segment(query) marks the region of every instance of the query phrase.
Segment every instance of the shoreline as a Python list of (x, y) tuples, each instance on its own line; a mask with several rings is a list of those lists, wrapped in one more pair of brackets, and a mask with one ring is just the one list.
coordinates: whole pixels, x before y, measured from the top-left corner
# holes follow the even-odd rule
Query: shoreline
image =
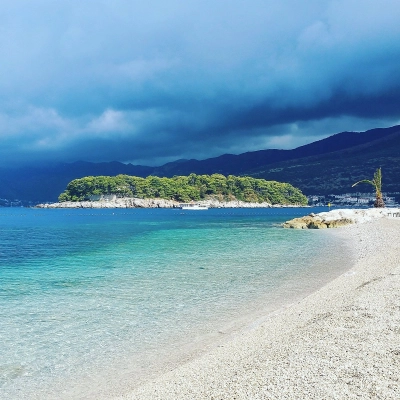
[(400, 208), (394, 208), (379, 208), (357, 209), (337, 209), (326, 212), (322, 212), (317, 214), (312, 213), (306, 216), (299, 218), (295, 218), (284, 223), (282, 227), (293, 229), (321, 229), (342, 227), (347, 225), (363, 223), (369, 221), (381, 218), (400, 218)]
[[(37, 208), (51, 209), (66, 208), (85, 208), (92, 209), (115, 208), (172, 208), (179, 209), (181, 203), (177, 201), (158, 198), (149, 199), (131, 198), (118, 198), (111, 200), (87, 201), (48, 203), (39, 204), (34, 207)], [(194, 203), (213, 208), (295, 208), (310, 207), (306, 205), (299, 205), (273, 204), (266, 202), (262, 203), (246, 202), (237, 200), (229, 201), (221, 201), (214, 199), (197, 201)]]
[(333, 230), (329, 233), (350, 240), (358, 258), (348, 271), (298, 302), (265, 316), (261, 321), (255, 321), (252, 326), (202, 355), (136, 388), (129, 394), (124, 395), (117, 399), (186, 399), (235, 398), (239, 399), (322, 398), (349, 398), (353, 397), (394, 399), (400, 388), (397, 372), (400, 367), (400, 253), (400, 242), (393, 241), (400, 229), (399, 221), (384, 218)]

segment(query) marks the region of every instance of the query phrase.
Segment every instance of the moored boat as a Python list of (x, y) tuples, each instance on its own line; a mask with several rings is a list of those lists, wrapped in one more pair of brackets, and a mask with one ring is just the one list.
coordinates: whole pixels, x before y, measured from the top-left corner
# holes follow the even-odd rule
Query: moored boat
[(181, 203), (180, 206), (181, 209), (184, 210), (207, 210), (208, 208), (207, 206), (197, 203)]

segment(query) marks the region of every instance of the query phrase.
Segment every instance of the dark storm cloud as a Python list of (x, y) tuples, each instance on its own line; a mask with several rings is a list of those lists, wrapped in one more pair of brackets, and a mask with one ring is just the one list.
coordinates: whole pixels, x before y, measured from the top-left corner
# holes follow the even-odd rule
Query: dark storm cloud
[(117, 160), (148, 164), (155, 164), (178, 158), (202, 158), (226, 152), (239, 152), (271, 147), (290, 148), (342, 130), (361, 130), (400, 123), (400, 30), (398, 18), (400, 7), (397, 1), (364, 1), (346, 0), (274, 1), (268, 0), (201, 2), (156, 1), (139, 5), (127, 0), (108, 2), (26, 1), (6, 0), (0, 16), (0, 48), (2, 55), (0, 66), (0, 164), (40, 161), (71, 161), (82, 159), (93, 161)]

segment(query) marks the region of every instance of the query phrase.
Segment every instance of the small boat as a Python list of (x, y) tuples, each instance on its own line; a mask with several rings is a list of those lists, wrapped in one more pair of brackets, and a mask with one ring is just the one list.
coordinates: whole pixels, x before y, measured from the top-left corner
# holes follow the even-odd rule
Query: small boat
[(179, 205), (182, 210), (208, 210), (208, 207), (204, 205), (202, 205), (198, 203), (182, 203)]

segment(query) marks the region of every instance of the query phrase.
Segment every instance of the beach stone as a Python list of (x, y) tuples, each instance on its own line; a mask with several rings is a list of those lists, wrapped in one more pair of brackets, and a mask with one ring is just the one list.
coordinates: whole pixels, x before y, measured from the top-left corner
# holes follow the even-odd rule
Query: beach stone
[(341, 219), (329, 221), (326, 222), (328, 228), (335, 228), (353, 224), (355, 222), (351, 219), (347, 218), (343, 218)]
[(305, 218), (296, 218), (289, 221), (286, 221), (283, 225), (284, 228), (299, 229), (308, 229), (307, 224), (305, 220)]
[(307, 226), (308, 229), (325, 229), (329, 226), (323, 222), (317, 219), (314, 219), (308, 223)]
[(323, 222), (321, 218), (317, 217), (305, 216), (306, 217), (297, 218), (286, 222), (282, 225), (286, 228), (297, 229), (323, 229), (327, 228), (327, 225)]

